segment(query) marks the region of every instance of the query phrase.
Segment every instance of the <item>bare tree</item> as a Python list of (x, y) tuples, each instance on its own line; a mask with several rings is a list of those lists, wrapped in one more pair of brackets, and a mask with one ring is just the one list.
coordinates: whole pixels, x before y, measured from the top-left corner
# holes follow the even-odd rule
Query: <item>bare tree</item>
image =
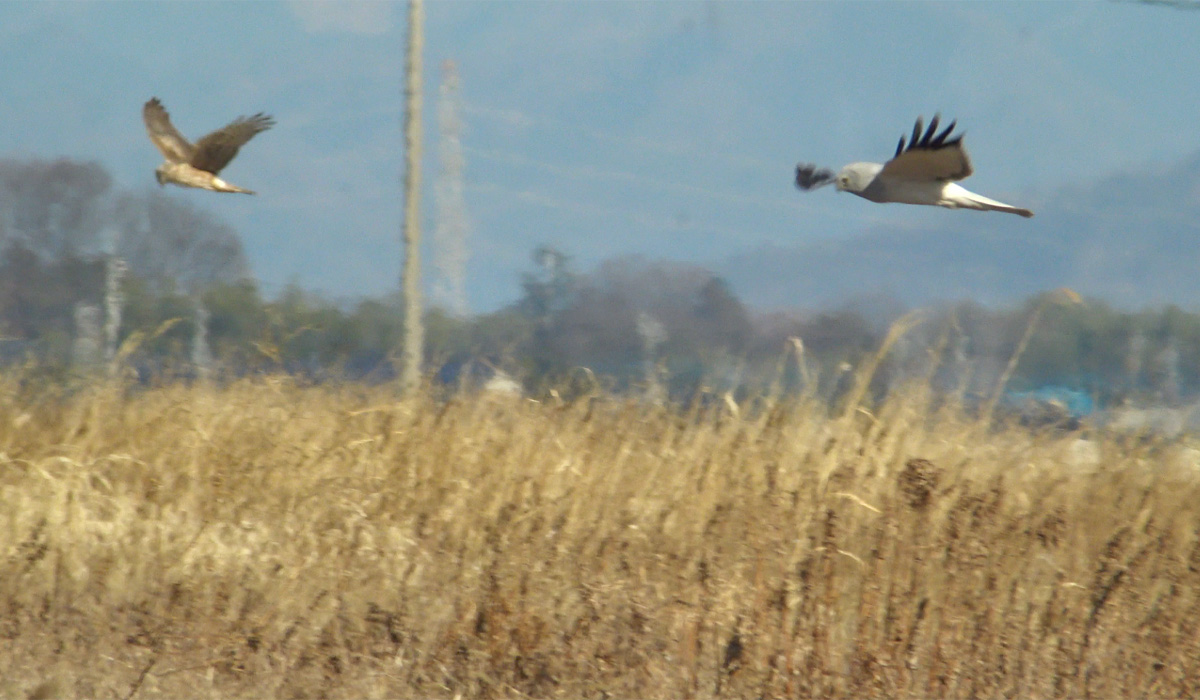
[(194, 293), (216, 282), (232, 282), (248, 277), (249, 271), (240, 239), (235, 231), (206, 212), (165, 194), (150, 191), (144, 195), (128, 195), (120, 198), (114, 208), (114, 216), (120, 236), (115, 249), (117, 255), (125, 260), (131, 272), (158, 287), (169, 286), (188, 293)]
[(60, 159), (53, 161), (31, 160), (0, 160), (0, 232), (2, 245), (20, 244), (39, 255), (44, 260), (58, 260), (68, 256), (79, 257), (98, 253), (101, 243), (98, 235), (110, 207), (107, 197), (111, 187), (111, 178), (100, 164)]
[(99, 164), (61, 159), (54, 161), (30, 160), (0, 160), (0, 248), (19, 246), (37, 255), (46, 264), (70, 258), (88, 259), (114, 255), (127, 261), (130, 273), (154, 283), (176, 285), (191, 290), (219, 281), (235, 281), (249, 274), (239, 236), (230, 227), (181, 200), (154, 191), (136, 195), (112, 191), (110, 175)]
[[(104, 316), (104, 356), (110, 375), (115, 375), (118, 369), (117, 354), (120, 326), (125, 299), (122, 289), (122, 281), (127, 269), (125, 262), (111, 251), (106, 257), (105, 275)], [(115, 250), (115, 239), (113, 247)]]

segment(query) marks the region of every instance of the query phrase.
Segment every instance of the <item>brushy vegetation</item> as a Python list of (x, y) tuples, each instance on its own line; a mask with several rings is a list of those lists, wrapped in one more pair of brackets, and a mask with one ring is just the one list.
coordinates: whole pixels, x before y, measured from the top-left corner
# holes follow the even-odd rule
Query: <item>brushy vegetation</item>
[(1200, 697), (1200, 454), (1185, 442), (988, 426), (916, 386), (877, 405), (831, 412), (814, 403), (718, 400), (681, 409), (595, 396), (567, 403), (482, 395), (398, 401), (384, 388), (302, 386), (286, 378), (264, 378), (219, 387), (169, 386), (147, 390), (97, 386), (45, 397), (10, 379), (0, 389), (0, 698), (244, 698), (1177, 697)]

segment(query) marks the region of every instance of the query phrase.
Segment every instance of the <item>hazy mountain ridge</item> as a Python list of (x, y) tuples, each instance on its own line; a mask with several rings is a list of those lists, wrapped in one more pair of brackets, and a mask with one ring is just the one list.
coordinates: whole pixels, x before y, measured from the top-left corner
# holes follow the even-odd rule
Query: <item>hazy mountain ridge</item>
[(1200, 157), (1199, 151), (1160, 173), (1149, 170), (1113, 175), (1081, 188), (1062, 188), (1043, 203), (1032, 220), (970, 212), (937, 212), (940, 223), (924, 231), (875, 227), (854, 238), (793, 247), (763, 247), (713, 263), (710, 267), (727, 278), (742, 300), (758, 308), (821, 307), (864, 295), (889, 294), (908, 304), (921, 305), (940, 300), (972, 299), (986, 303), (1007, 303), (1055, 287), (1068, 286), (1086, 295), (1126, 308), (1166, 304), (1194, 307), (1200, 296)]

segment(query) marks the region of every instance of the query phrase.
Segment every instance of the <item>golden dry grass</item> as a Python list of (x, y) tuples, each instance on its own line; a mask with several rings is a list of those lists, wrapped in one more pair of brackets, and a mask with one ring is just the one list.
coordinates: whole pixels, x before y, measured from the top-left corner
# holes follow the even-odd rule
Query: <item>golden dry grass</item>
[(988, 432), (953, 407), (935, 409), (919, 387), (872, 409), (831, 416), (805, 404), (750, 409), (725, 403), (689, 412), (602, 399), (562, 406), (486, 396), (397, 402), (384, 390), (300, 387), (285, 379), (265, 379), (220, 388), (170, 387), (127, 393), (103, 386), (56, 398), (32, 398), (10, 381), (0, 391), (0, 697), (23, 698), (471, 698), (1200, 697), (1200, 488), (1194, 450), (1097, 434), (1093, 442), (1014, 428)]

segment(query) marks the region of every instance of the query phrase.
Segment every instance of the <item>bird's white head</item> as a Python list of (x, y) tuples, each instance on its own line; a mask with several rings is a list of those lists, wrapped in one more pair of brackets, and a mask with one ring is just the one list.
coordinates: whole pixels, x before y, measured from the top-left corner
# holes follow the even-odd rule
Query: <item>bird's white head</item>
[(857, 162), (845, 166), (838, 174), (835, 180), (836, 190), (856, 193), (862, 193), (882, 169), (883, 165), (875, 163)]

